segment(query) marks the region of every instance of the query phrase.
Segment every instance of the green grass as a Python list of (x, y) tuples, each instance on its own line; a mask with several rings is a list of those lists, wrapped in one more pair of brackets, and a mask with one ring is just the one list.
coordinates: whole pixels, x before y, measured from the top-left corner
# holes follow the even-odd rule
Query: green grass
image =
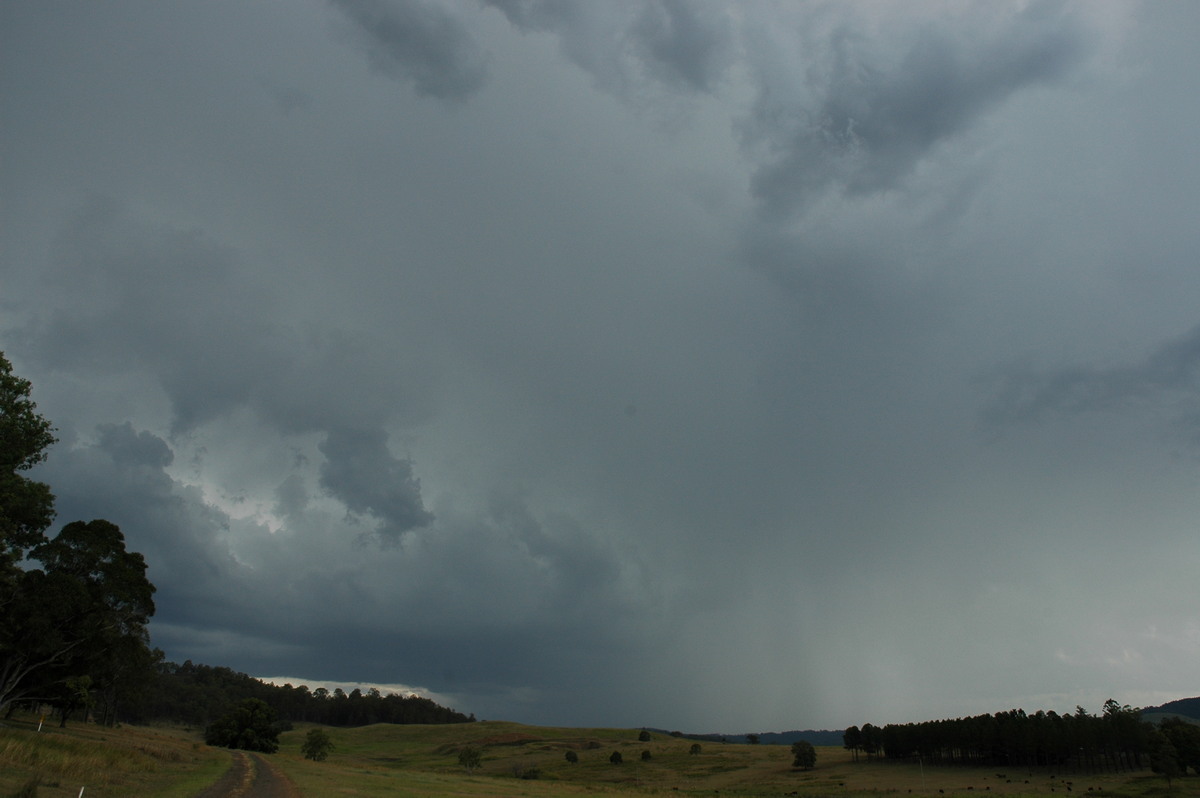
[[(373, 726), (354, 729), (326, 728), (336, 747), (324, 763), (303, 761), (298, 751), (308, 727), (284, 734), (276, 764), (288, 773), (305, 795), (412, 796), (524, 796), (642, 794), (753, 796), (796, 794), (803, 796), (862, 796), (911, 795), (972, 797), (1075, 796), (1166, 796), (1165, 780), (1148, 773), (1087, 775), (1045, 771), (1012, 773), (1001, 780), (992, 769), (941, 768), (879, 761), (855, 763), (841, 748), (819, 747), (817, 767), (810, 771), (792, 770), (790, 747), (703, 743), (700, 755), (689, 755), (692, 740), (654, 734), (649, 742), (638, 742), (638, 729), (592, 729), (533, 727), (499, 721), (441, 726)], [(466, 744), (482, 748), (482, 766), (468, 776), (457, 763), (457, 751)], [(1200, 798), (1200, 778), (1177, 780), (1168, 798)], [(537, 780), (525, 781), (515, 775), (534, 767), (541, 773)], [(616, 767), (608, 761), (613, 750), (621, 751), (625, 763)], [(579, 764), (565, 762), (566, 750), (575, 750)], [(652, 752), (648, 763), (639, 759), (643, 749)]]

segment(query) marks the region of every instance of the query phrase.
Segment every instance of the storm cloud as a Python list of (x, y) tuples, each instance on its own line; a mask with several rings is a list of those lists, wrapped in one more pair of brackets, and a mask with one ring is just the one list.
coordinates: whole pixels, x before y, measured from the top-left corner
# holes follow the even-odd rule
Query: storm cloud
[(168, 655), (295, 681), (414, 685), (477, 717), (572, 725), (648, 726), (726, 732), (897, 722), (1011, 709), (1097, 710), (1108, 697), (1137, 706), (1193, 694), (1200, 633), (1188, 591), (1197, 556), (1197, 214), (1200, 204), (1194, 40), (1200, 18), (1192, 5), (1089, 2), (851, 3), (589, 2), (585, 0), (314, 0), (279, 8), (224, 2), (182, 5), (127, 1), (56, 8), (20, 1), (0, 9), (0, 96), (5, 222), (0, 228), (0, 345), (61, 438), (37, 473), (58, 495), (59, 522), (108, 518), (147, 559), (158, 606), (151, 637)]

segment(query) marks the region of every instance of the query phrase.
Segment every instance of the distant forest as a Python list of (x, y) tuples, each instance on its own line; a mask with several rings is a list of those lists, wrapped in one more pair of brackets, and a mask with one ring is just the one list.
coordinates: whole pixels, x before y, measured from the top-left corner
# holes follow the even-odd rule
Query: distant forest
[(382, 723), (407, 724), (437, 724), (472, 722), (475, 718), (442, 706), (427, 698), (414, 695), (383, 694), (377, 689), (344, 691), (337, 689), (331, 692), (322, 687), (311, 691), (307, 686), (275, 686), (229, 668), (194, 664), (190, 660), (180, 664), (161, 661), (137, 692), (124, 698), (118, 714), (123, 720), (134, 723), (165, 722), (204, 727), (227, 712), (234, 704), (249, 698), (257, 698), (271, 706), (283, 723), (306, 722), (345, 727)]
[(1047, 766), (1085, 772), (1139, 770), (1149, 766), (1157, 771), (1164, 759), (1177, 760), (1184, 773), (1189, 766), (1200, 772), (1200, 727), (1179, 718), (1164, 719), (1157, 727), (1141, 720), (1142, 711), (1109, 699), (1100, 715), (1092, 715), (1079, 706), (1072, 715), (1040, 711), (1030, 715), (1019, 709), (988, 715), (878, 727), (868, 723), (848, 728), (844, 734), (844, 746), (858, 756), (921, 761), (925, 763), (1024, 767)]

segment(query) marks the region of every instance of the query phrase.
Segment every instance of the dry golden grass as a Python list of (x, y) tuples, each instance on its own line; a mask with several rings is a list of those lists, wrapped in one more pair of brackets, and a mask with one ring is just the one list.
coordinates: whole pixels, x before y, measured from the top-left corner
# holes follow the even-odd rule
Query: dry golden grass
[(0, 796), (11, 796), (32, 778), (39, 778), (38, 796), (77, 796), (82, 786), (87, 796), (190, 796), (217, 778), (229, 764), (229, 753), (204, 746), (195, 734), (183, 730), (133, 727), (106, 729), (91, 724), (73, 723), (63, 730), (55, 724), (46, 724), (39, 733), (35, 717), (19, 717), (0, 726)]

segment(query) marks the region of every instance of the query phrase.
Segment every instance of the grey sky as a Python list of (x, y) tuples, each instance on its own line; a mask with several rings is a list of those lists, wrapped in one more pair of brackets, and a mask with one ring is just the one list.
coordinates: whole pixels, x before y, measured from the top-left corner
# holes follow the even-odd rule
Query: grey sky
[(416, 685), (479, 717), (729, 732), (907, 721), (1008, 709), (1098, 709), (1106, 698), (1142, 705), (1196, 694), (1200, 404), (1197, 398), (1200, 180), (1198, 6), (1120, 2), (840, 3), (593, 2), (589, 0), (331, 0), (280, 4), (17, 2), (0, 7), (0, 342), (62, 438), (39, 473), (58, 494), (59, 522), (104, 517), (120, 525), (159, 589), (153, 640), (170, 656), (300, 679)]

